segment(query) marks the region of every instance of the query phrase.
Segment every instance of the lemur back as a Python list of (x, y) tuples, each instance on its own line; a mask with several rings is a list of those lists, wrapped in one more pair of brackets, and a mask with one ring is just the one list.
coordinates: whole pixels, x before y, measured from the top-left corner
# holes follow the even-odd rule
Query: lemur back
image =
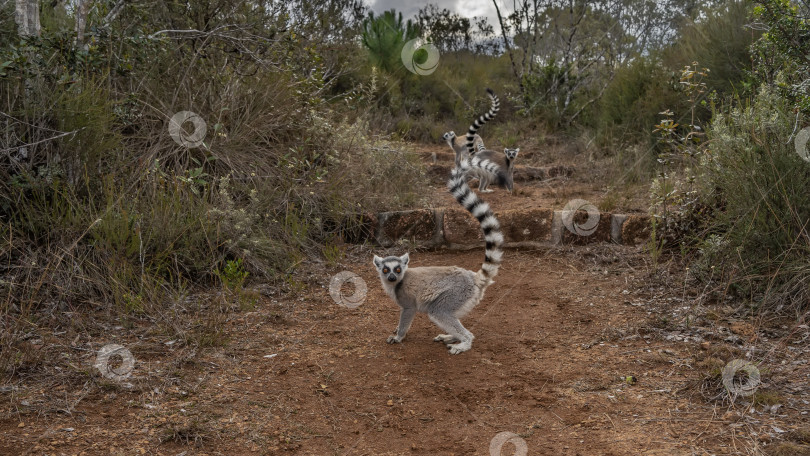
[(373, 262), (378, 271), (383, 288), (401, 308), (399, 324), (394, 334), (388, 337), (387, 343), (400, 343), (406, 335), (417, 312), (427, 313), (429, 318), (446, 333), (437, 335), (433, 340), (445, 343), (453, 355), (470, 350), (474, 335), (462, 325), (459, 319), (473, 309), (481, 300), (487, 287), (492, 284), (501, 263), (503, 238), (499, 224), (488, 204), (480, 199), (466, 184), (465, 175), (469, 166), (465, 161), (453, 169), (448, 185), (450, 191), (459, 203), (479, 221), (486, 243), (484, 261), (479, 271), (475, 272), (454, 266), (444, 267), (419, 267), (409, 268), (409, 255), (381, 257), (375, 255)]
[[(458, 166), (461, 160), (469, 160), (470, 155), (467, 149), (467, 145), (457, 140), (457, 137), (454, 131), (450, 131), (443, 134), (443, 138), (455, 153), (455, 165)], [(477, 150), (485, 150), (486, 148), (481, 137), (477, 133), (474, 137), (474, 143)]]
[[(504, 156), (487, 149), (479, 149), (470, 159), (470, 174), (479, 178), (479, 192), (492, 192), (487, 186), (492, 182), (507, 189), (511, 194), (514, 190), (514, 181), (513, 177), (514, 167), (514, 160), (519, 152), (519, 149), (504, 149)], [(475, 138), (480, 136), (476, 133), (485, 123), (493, 119), (499, 110), (499, 100), (492, 90), (487, 88), (487, 92), (491, 100), (491, 106), (488, 112), (474, 120), (467, 133), (467, 151), (473, 151)]]
[(487, 188), (489, 183), (493, 182), (513, 193), (514, 189), (514, 161), (519, 152), (520, 148), (512, 149), (505, 148), (503, 155), (491, 150), (481, 150), (476, 153), (474, 157), (470, 159), (470, 165), (472, 169), (471, 175), (478, 175), (479, 179), (479, 191), (484, 192), (490, 192), (493, 190)]

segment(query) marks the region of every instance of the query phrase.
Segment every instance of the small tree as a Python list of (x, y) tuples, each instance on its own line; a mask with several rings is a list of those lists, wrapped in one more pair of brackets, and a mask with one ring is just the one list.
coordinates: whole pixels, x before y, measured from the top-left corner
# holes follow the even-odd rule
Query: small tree
[(810, 2), (803, 0), (792, 2), (788, 0), (760, 0), (754, 10), (754, 15), (759, 21), (758, 26), (766, 31), (754, 46), (755, 72), (761, 81), (778, 88), (781, 94), (805, 115), (810, 115), (810, 80), (808, 76), (810, 69)]
[(486, 17), (478, 17), (466, 18), (445, 8), (440, 9), (436, 4), (428, 4), (417, 12), (417, 25), (422, 34), (432, 42), (443, 54), (465, 50), (479, 54), (493, 54), (501, 48), (494, 39), (494, 28), (487, 21)]
[(401, 12), (397, 15), (396, 10), (392, 9), (376, 17), (373, 12), (369, 12), (368, 18), (363, 22), (362, 33), (362, 42), (368, 50), (371, 61), (377, 66), (390, 73), (394, 72), (400, 64), (401, 52), (404, 45), (407, 41), (417, 38), (419, 34), (418, 29), (411, 20), (403, 21)]

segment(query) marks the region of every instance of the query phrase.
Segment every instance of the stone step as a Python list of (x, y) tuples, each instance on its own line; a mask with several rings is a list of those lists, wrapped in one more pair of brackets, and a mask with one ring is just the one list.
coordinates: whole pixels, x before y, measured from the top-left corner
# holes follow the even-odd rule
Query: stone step
[[(500, 223), (505, 239), (505, 247), (516, 247), (528, 245), (580, 245), (605, 242), (623, 245), (636, 245), (646, 242), (650, 235), (650, 220), (647, 214), (614, 214), (607, 212), (568, 211), (536, 208), (494, 212)], [(468, 212), (460, 208), (438, 208), (368, 214), (364, 216), (360, 228), (351, 233), (344, 233), (344, 239), (348, 242), (358, 243), (372, 241), (386, 248), (405, 241), (421, 247), (441, 247), (462, 248), (483, 245), (483, 238), (478, 221)]]
[[(434, 154), (436, 159), (436, 164), (454, 163), (455, 159), (455, 154), (447, 148), (447, 150), (442, 152), (432, 151), (419, 151), (418, 154), (425, 160), (429, 162), (433, 160)], [(534, 154), (533, 152), (526, 150), (521, 150), (517, 160), (533, 158)], [(501, 147), (499, 151), (504, 150)]]
[[(555, 165), (557, 166), (543, 167), (515, 166), (514, 175), (515, 182), (522, 182), (538, 180), (545, 180), (556, 177), (571, 177), (574, 172), (574, 168), (563, 165)], [(439, 177), (445, 180), (448, 179), (454, 164), (436, 164), (429, 166), (429, 174), (434, 177)]]

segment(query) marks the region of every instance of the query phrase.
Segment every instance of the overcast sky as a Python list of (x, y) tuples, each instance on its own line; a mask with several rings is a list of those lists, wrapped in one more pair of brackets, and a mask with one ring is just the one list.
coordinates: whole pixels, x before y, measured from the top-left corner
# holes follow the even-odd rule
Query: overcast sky
[[(403, 19), (414, 18), (419, 9), (430, 3), (436, 4), (440, 9), (444, 8), (465, 17), (482, 16), (487, 17), (488, 23), (494, 27), (496, 31), (500, 30), (498, 24), (496, 11), (491, 0), (419, 0), (415, 1), (389, 0), (364, 0), (371, 8), (376, 13), (381, 13), (392, 8), (403, 14)], [(502, 14), (507, 14), (502, 1), (499, 4)]]

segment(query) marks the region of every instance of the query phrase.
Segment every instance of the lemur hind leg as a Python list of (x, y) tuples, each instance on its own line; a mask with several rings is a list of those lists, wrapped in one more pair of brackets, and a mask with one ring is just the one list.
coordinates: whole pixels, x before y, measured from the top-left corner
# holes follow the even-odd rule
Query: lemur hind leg
[(441, 313), (443, 314), (433, 314), (429, 315), (430, 320), (458, 341), (457, 343), (449, 344), (450, 354), (458, 354), (467, 351), (471, 348), (472, 342), (474, 338), (473, 334), (462, 325), (458, 318), (453, 315)]
[(434, 341), (438, 342), (442, 342), (449, 345), (450, 344), (455, 343), (460, 341), (454, 336), (449, 334), (438, 334), (434, 339)]
[(479, 191), (483, 193), (488, 193), (494, 191), (492, 190), (487, 188), (489, 184), (489, 177), (484, 175), (483, 174), (480, 178), (479, 185)]

